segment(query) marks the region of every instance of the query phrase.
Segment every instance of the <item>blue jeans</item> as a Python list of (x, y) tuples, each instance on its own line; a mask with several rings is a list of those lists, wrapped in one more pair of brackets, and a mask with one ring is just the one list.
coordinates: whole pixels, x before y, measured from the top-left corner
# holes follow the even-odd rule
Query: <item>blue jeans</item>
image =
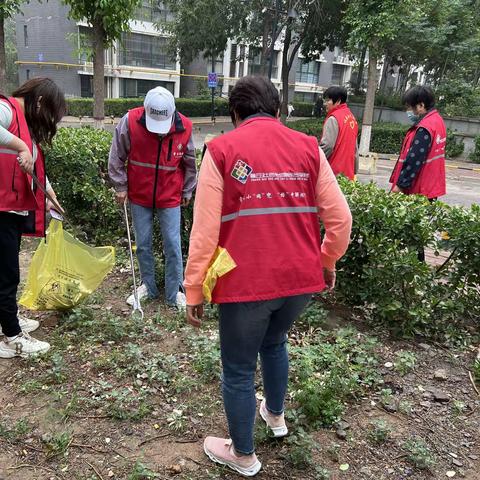
[[(180, 230), (181, 211), (180, 207), (156, 209), (157, 215), (160, 225), (165, 257), (165, 296), (167, 305), (176, 305), (176, 294), (183, 288), (183, 267)], [(142, 281), (146, 286), (149, 297), (154, 298), (160, 296), (155, 277), (155, 261), (152, 248), (153, 232), (153, 209), (130, 203), (137, 249), (136, 253), (140, 269)]]
[(275, 415), (283, 412), (288, 380), (287, 332), (311, 299), (312, 295), (308, 294), (263, 301), (220, 304), (220, 342), (223, 371), (222, 378), (222, 390), (225, 410), (234, 447), (237, 452), (248, 455), (254, 452), (254, 427), (256, 411), (256, 404), (254, 383), (258, 354), (261, 360), (263, 383), (267, 409)]

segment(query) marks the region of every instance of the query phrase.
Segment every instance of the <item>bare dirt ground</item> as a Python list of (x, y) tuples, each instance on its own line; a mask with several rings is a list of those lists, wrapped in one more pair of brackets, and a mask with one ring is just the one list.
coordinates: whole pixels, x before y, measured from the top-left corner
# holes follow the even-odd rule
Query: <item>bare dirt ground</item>
[[(200, 333), (186, 326), (182, 317), (174, 314), (155, 301), (148, 303), (144, 322), (132, 319), (124, 300), (131, 288), (128, 270), (120, 265), (108, 278), (86, 305), (70, 314), (47, 312), (29, 314), (43, 322), (36, 336), (52, 342), (52, 351), (37, 360), (0, 360), (0, 479), (11, 480), (81, 479), (85, 480), (174, 478), (196, 480), (238, 478), (235, 474), (212, 464), (203, 453), (202, 441), (206, 434), (227, 435), (219, 385), (219, 361), (214, 310)], [(257, 453), (264, 466), (258, 479), (317, 479), (382, 480), (463, 478), (469, 480), (480, 480), (480, 393), (471, 373), (475, 357), (473, 346), (457, 350), (434, 344), (393, 340), (337, 313), (331, 313), (320, 327), (326, 332), (320, 352), (327, 355), (331, 346), (339, 343), (337, 333), (347, 325), (357, 329), (349, 341), (376, 336), (378, 341), (366, 354), (376, 358), (370, 373), (378, 375), (380, 381), (360, 395), (349, 397), (339, 423), (325, 429), (303, 420), (302, 429), (309, 430), (308, 437), (302, 437), (297, 423), (290, 419), (291, 435), (281, 442), (267, 438), (259, 431), (257, 437)], [(290, 339), (294, 352), (314, 347), (319, 329), (317, 325), (308, 327), (299, 326)], [(27, 266), (33, 246), (31, 242), (22, 257), (22, 264)], [(287, 404), (289, 410), (298, 411), (298, 400), (292, 395)], [(343, 351), (345, 366), (352, 362), (348, 347)], [(296, 379), (292, 378), (291, 392), (296, 390)]]

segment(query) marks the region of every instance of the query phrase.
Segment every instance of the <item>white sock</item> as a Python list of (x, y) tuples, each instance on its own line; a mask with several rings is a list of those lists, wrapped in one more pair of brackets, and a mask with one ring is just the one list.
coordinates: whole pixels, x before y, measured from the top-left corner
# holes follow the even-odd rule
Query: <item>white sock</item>
[(11, 342), (17, 338), (18, 338), (19, 335), (16, 335), (12, 337), (5, 336), (5, 337), (7, 341), (7, 342)]

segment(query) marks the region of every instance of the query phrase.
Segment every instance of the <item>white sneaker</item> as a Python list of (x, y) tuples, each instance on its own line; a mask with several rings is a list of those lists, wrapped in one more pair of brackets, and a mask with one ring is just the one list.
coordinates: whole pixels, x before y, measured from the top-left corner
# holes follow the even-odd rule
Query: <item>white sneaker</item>
[(24, 357), (47, 352), (50, 348), (50, 344), (46, 342), (35, 339), (25, 332), (21, 332), (17, 337), (10, 341), (5, 338), (0, 343), (0, 358), (12, 358), (16, 356)]
[[(40, 324), (37, 320), (30, 319), (19, 315), (18, 317), (21, 330), (28, 333), (32, 332), (39, 328)], [(0, 326), (0, 335), (3, 335), (3, 332)]]
[(264, 398), (261, 403), (259, 411), (260, 415), (272, 432), (275, 438), (285, 437), (288, 433), (288, 429), (285, 423), (284, 414), (279, 415), (275, 415), (269, 412), (266, 407), (266, 402)]
[(179, 310), (184, 311), (186, 310), (187, 303), (185, 294), (183, 292), (179, 291), (176, 296), (176, 305)]
[[(142, 284), (137, 289), (137, 295), (140, 302), (143, 299), (148, 296), (148, 293), (146, 285)], [(133, 293), (127, 298), (126, 302), (128, 305), (133, 306), (134, 304), (135, 298)]]

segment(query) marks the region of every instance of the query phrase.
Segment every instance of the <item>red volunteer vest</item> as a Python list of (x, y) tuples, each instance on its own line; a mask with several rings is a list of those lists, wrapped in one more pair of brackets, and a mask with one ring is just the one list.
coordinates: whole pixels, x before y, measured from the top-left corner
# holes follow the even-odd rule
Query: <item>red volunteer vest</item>
[[(17, 160), (18, 152), (0, 145), (0, 211), (30, 211), (25, 228), (25, 234), (37, 236), (44, 236), (45, 230), (45, 198), (43, 192), (34, 185), (32, 191), (32, 178), (21, 170)], [(0, 101), (8, 103), (12, 110), (13, 116), (9, 132), (23, 140), (33, 154), (33, 144), (24, 114), (18, 102), (13, 98), (8, 98), (0, 95)], [(40, 182), (45, 188), (45, 169), (43, 153), (37, 145), (37, 157), (34, 170)]]
[(335, 175), (342, 174), (353, 181), (355, 174), (355, 159), (356, 145), (358, 133), (358, 124), (354, 116), (345, 102), (333, 108), (326, 116), (325, 121), (331, 116), (335, 118), (338, 124), (339, 131), (335, 145), (331, 155), (328, 160)]
[(403, 142), (399, 158), (395, 166), (390, 179), (392, 186), (396, 185), (409, 150), (416, 133), (419, 128), (425, 128), (430, 134), (432, 142), (426, 161), (417, 176), (412, 186), (403, 192), (407, 194), (418, 194), (423, 195), (430, 199), (439, 197), (446, 194), (445, 158), (446, 138), (447, 134), (444, 122), (437, 110), (434, 109), (429, 112), (415, 125), (410, 128), (407, 133)]
[(131, 146), (128, 161), (128, 199), (134, 203), (150, 208), (172, 208), (180, 205), (184, 180), (183, 156), (192, 133), (192, 123), (189, 119), (177, 112), (170, 132), (162, 138), (146, 129), (144, 108), (140, 107), (128, 111), (128, 126)]
[(272, 117), (261, 116), (248, 118), (236, 129), (209, 142), (208, 149), (224, 181), (223, 204), (219, 245), (226, 248), (238, 266), (219, 279), (213, 292), (212, 299), (213, 303), (223, 303), (266, 300), (321, 291), (325, 286), (320, 252), (321, 240), (315, 197), (315, 188), (319, 172), (319, 152), (316, 138), (291, 130)]

